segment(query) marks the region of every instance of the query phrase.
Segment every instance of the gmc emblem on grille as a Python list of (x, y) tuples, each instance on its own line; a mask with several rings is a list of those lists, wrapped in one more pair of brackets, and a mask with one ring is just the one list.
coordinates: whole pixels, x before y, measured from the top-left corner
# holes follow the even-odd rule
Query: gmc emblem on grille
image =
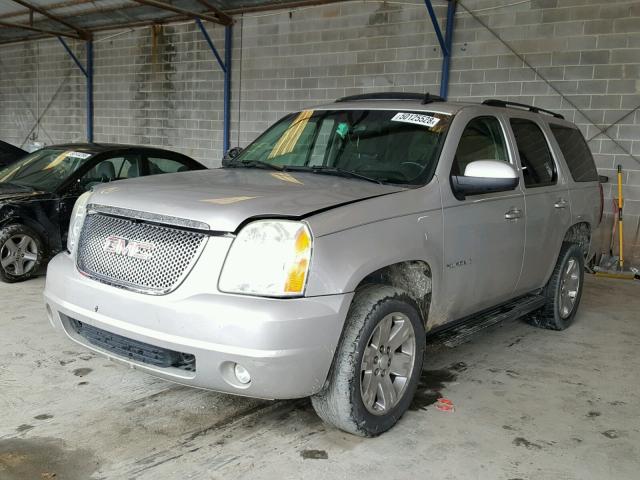
[(105, 240), (103, 247), (103, 252), (110, 253), (120, 256), (130, 257), (142, 260), (150, 260), (153, 254), (155, 247), (155, 243), (130, 240), (125, 238), (114, 236), (108, 236)]

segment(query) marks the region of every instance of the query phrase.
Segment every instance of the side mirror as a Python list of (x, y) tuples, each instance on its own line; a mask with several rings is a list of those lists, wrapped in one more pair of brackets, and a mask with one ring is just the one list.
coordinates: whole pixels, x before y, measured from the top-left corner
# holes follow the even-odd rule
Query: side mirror
[(505, 191), (513, 190), (519, 185), (519, 176), (515, 169), (509, 164), (503, 161), (489, 160), (478, 160), (468, 164), (465, 169), (464, 176), (451, 176), (451, 180), (452, 188), (457, 197), (462, 199), (467, 195), (472, 195)]
[(232, 162), (242, 153), (243, 149), (240, 147), (234, 147), (230, 149), (229, 149), (222, 159), (222, 165), (223, 167), (227, 166)]

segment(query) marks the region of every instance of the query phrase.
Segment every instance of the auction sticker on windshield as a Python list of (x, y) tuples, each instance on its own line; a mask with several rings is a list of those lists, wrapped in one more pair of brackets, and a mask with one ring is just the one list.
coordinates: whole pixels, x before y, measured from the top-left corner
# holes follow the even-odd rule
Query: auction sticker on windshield
[(410, 113), (399, 112), (390, 120), (393, 121), (409, 123), (420, 125), (431, 128), (437, 125), (440, 119), (432, 116), (422, 114)]
[(90, 153), (86, 153), (74, 151), (69, 151), (71, 152), (65, 152), (65, 155), (71, 157), (83, 159), (86, 159), (90, 157), (91, 155)]

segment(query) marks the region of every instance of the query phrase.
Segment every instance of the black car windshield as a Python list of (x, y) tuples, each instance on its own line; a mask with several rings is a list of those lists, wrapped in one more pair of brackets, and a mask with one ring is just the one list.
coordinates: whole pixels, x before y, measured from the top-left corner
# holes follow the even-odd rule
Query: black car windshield
[(0, 174), (0, 182), (13, 184), (32, 188), (36, 190), (52, 192), (59, 187), (91, 158), (93, 154), (66, 149), (52, 148), (44, 148), (28, 155), (19, 161), (1, 169)]
[(439, 113), (390, 110), (306, 110), (285, 117), (264, 133), (231, 162), (229, 166), (273, 167), (294, 170), (308, 170), (317, 173), (347, 173), (358, 174), (364, 179), (407, 185), (423, 184), (433, 173), (451, 116)]

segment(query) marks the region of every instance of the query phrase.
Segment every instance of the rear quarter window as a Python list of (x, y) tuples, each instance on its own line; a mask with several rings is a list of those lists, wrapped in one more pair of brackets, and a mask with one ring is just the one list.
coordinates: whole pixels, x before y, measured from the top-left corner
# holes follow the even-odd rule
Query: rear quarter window
[(572, 177), (575, 182), (587, 182), (598, 181), (598, 175), (592, 155), (583, 136), (578, 129), (550, 124), (551, 130), (560, 147), (561, 151), (569, 169)]

